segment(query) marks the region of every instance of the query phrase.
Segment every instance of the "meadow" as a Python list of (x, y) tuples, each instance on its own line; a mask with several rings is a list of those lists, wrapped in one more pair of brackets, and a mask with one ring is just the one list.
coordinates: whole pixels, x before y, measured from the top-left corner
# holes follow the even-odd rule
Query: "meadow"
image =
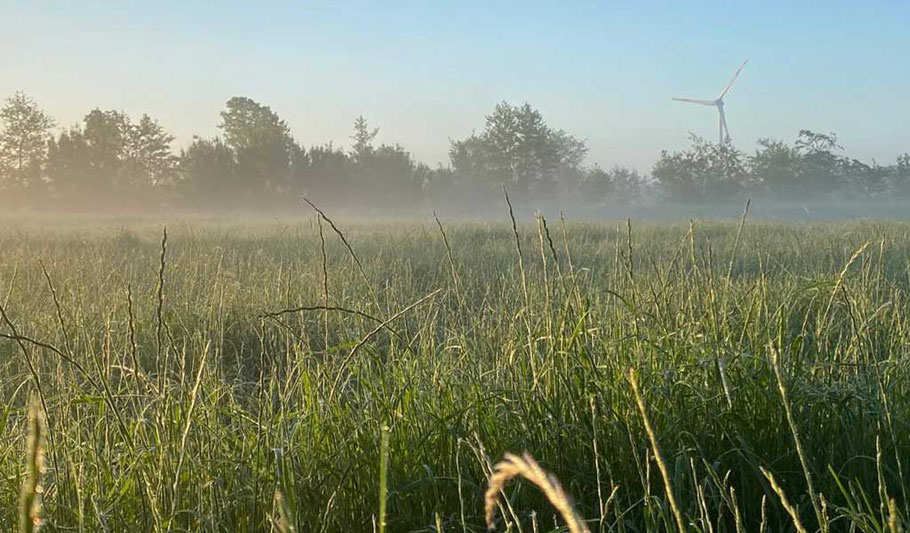
[[(16, 531), (33, 448), (28, 443), (29, 401), (46, 417), (44, 461), (36, 494), (45, 531), (485, 531), (484, 494), (494, 465), (507, 453), (527, 452), (560, 481), (590, 531), (901, 531), (909, 510), (903, 463), (910, 463), (910, 222), (857, 221), (821, 224), (771, 221), (597, 222), (527, 219), (513, 227), (507, 211), (499, 222), (364, 223), (310, 218), (282, 221), (0, 219), (0, 442), (0, 531)], [(566, 523), (531, 482), (511, 481), (498, 501), (495, 527), (516, 532), (562, 531)]]

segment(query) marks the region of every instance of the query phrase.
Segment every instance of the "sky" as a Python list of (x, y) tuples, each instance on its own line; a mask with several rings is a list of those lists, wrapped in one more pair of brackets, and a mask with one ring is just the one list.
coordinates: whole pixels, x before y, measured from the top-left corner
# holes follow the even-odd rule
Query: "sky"
[(352, 122), (360, 114), (380, 129), (379, 142), (400, 144), (429, 165), (447, 164), (449, 143), (478, 131), (497, 102), (529, 103), (541, 112), (548, 124), (588, 141), (590, 164), (633, 166), (647, 172), (662, 150), (685, 149), (690, 132), (715, 140), (718, 122), (714, 109), (670, 101), (673, 96), (713, 99), (743, 59), (750, 61), (725, 99), (729, 129), (737, 147), (752, 153), (761, 137), (793, 141), (800, 129), (836, 133), (850, 156), (887, 165), (910, 148), (910, 60), (910, 2), (898, 0), (713, 2), (695, 0), (667, 2), (623, 1), (504, 2), (492, 0), (363, 2), (263, 1), (82, 1), (0, 0), (0, 98), (23, 90), (62, 126), (74, 125), (92, 108), (119, 109), (135, 117), (147, 112), (177, 137), (175, 149), (188, 145), (193, 135), (214, 136), (225, 100), (243, 94), (269, 106), (288, 122), (295, 137), (305, 146), (327, 143), (349, 147)]

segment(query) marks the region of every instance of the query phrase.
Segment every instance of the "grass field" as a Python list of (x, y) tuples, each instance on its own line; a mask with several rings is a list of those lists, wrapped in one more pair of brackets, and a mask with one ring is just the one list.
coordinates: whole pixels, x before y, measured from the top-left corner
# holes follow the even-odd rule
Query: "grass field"
[[(336, 222), (350, 249), (330, 225), (311, 219), (289, 222), (170, 221), (163, 247), (161, 222), (0, 221), (0, 393), (0, 531), (14, 531), (29, 458), (27, 413), (30, 395), (47, 411), (46, 450), (40, 493), (46, 531), (381, 531), (380, 507), (387, 508), (386, 531), (484, 531), (484, 493), (491, 467), (507, 452), (528, 452), (559, 479), (592, 531), (668, 531), (681, 520), (689, 531), (898, 531), (908, 514), (904, 465), (910, 462), (910, 222), (775, 223), (755, 221), (660, 224), (526, 222), (513, 229), (506, 215), (501, 224), (435, 223), (365, 224)], [(499, 531), (557, 531), (563, 522), (537, 489), (527, 482), (511, 482), (497, 518)], [(641, 397), (634, 395), (628, 370), (636, 373)], [(650, 442), (640, 406), (648, 416), (655, 443)]]

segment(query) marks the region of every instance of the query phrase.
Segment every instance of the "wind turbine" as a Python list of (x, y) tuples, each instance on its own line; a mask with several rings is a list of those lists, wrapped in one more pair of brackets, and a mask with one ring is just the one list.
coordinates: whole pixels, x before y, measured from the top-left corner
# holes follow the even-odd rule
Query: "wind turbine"
[(707, 106), (716, 107), (719, 114), (719, 144), (730, 143), (731, 140), (725, 117), (724, 107), (724, 103), (723, 99), (734, 83), (738, 76), (745, 66), (748, 60), (747, 58), (733, 74), (730, 79), (717, 98), (713, 100), (703, 100), (687, 98), (672, 98), (672, 100), (702, 105)]

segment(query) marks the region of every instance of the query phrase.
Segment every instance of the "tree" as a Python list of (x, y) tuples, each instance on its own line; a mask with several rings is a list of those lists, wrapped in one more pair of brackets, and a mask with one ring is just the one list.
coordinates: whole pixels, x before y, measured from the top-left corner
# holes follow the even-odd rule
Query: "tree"
[(356, 174), (355, 162), (347, 152), (328, 143), (324, 145), (311, 147), (306, 153), (306, 158), (299, 158), (294, 172), (296, 181), (300, 183), (302, 191), (309, 197), (321, 204), (342, 204), (348, 202), (356, 188), (355, 178)]
[(349, 155), (348, 165), (350, 172), (346, 175), (350, 178), (348, 192), (346, 200), (348, 204), (353, 203), (372, 208), (402, 208), (415, 206), (421, 199), (424, 184), (429, 168), (414, 161), (410, 154), (400, 146), (383, 144), (378, 147), (372, 146), (380, 128), (371, 128), (363, 115), (354, 120), (354, 129), (351, 136), (354, 145)]
[(730, 144), (717, 144), (706, 141), (700, 137), (691, 135), (692, 147), (687, 151), (670, 153), (663, 151), (652, 172), (654, 178), (665, 192), (674, 200), (685, 202), (697, 202), (711, 200), (727, 200), (746, 190), (752, 185), (743, 154)]
[(637, 170), (618, 166), (614, 166), (611, 170), (607, 171), (596, 165), (586, 172), (579, 189), (582, 201), (595, 205), (618, 204), (625, 204), (636, 200), (643, 194), (645, 186), (645, 180)]
[(854, 193), (865, 198), (873, 198), (882, 195), (889, 187), (888, 178), (889, 168), (878, 165), (874, 160), (870, 165), (856, 159), (845, 159), (844, 164), (845, 174), (849, 185)]
[(373, 150), (364, 157), (356, 160), (356, 175), (360, 185), (359, 201), (364, 204), (377, 208), (413, 208), (421, 201), (422, 191), (428, 176), (429, 168), (414, 161), (410, 154), (399, 145), (382, 145), (377, 149)]
[(499, 183), (504, 183), (511, 177), (495, 165), (491, 152), (490, 147), (481, 136), (474, 134), (463, 140), (452, 142), (450, 146), (449, 157), (453, 173), (452, 184), (465, 189), (485, 189), (494, 190)]
[(232, 150), (237, 163), (239, 173), (245, 184), (245, 195), (251, 198), (258, 198), (261, 202), (275, 199), (285, 192), (289, 184), (290, 156), (294, 143), (287, 125), (282, 119), (268, 107), (245, 97), (232, 97), (226, 104), (226, 109), (221, 112), (222, 122), (219, 127), (224, 133), (225, 144)]
[(120, 206), (150, 205), (154, 200), (148, 195), (154, 191), (160, 197), (165, 186), (173, 181), (176, 163), (170, 145), (174, 138), (161, 127), (158, 122), (144, 114), (137, 124), (133, 124), (128, 115), (119, 111), (94, 109), (85, 116), (82, 127), (76, 126), (62, 132), (59, 137), (48, 144), (48, 177), (54, 191), (66, 205), (83, 207), (98, 206), (101, 201), (115, 202)]
[(84, 188), (89, 195), (94, 195), (109, 199), (126, 194), (127, 188), (123, 182), (124, 166), (128, 151), (128, 139), (131, 127), (129, 118), (124, 112), (112, 110), (103, 111), (95, 108), (84, 117), (84, 128), (83, 133), (87, 147), (92, 173), (90, 181), (84, 184)]
[(587, 153), (587, 148), (584, 142), (560, 130), (554, 130), (547, 126), (541, 114), (527, 103), (521, 106), (513, 106), (503, 102), (496, 106), (493, 113), (487, 116), (484, 131), (460, 141), (454, 141), (450, 148), (450, 159), (454, 170), (464, 182), (483, 185), (489, 188), (497, 186), (501, 183), (508, 185), (516, 196), (551, 196), (581, 176), (581, 165)]
[(800, 168), (800, 155), (799, 150), (783, 142), (770, 139), (761, 139), (757, 142), (761, 147), (748, 161), (753, 179), (762, 192), (772, 197), (781, 198), (788, 198), (799, 191), (798, 175)]
[(354, 126), (354, 131), (351, 138), (354, 142), (353, 151), (353, 155), (358, 158), (365, 157), (373, 151), (372, 143), (379, 132), (379, 128), (370, 128), (365, 118), (361, 115), (355, 119)]
[(843, 158), (835, 153), (842, 150), (834, 133), (822, 134), (806, 130), (801, 130), (796, 141), (796, 148), (800, 156), (800, 160), (798, 176), (799, 186), (803, 196), (816, 198), (820, 196), (830, 196), (847, 185), (847, 180), (844, 172), (848, 162)]
[(81, 128), (75, 126), (62, 132), (57, 139), (51, 139), (48, 143), (48, 153), (47, 172), (52, 190), (59, 198), (65, 201), (64, 208), (84, 207), (97, 194), (92, 181), (96, 177), (91, 158), (91, 154), (87, 140)]
[(50, 136), (49, 130), (54, 126), (53, 120), (41, 110), (33, 100), (21, 92), (17, 92), (6, 100), (5, 104), (0, 110), (0, 176), (0, 186), (17, 187), (31, 188), (40, 185), (47, 154), (47, 142)]
[(192, 205), (207, 208), (225, 208), (234, 206), (238, 196), (237, 192), (240, 187), (234, 153), (220, 138), (208, 139), (194, 137), (190, 146), (181, 151), (179, 158), (179, 180), (177, 188), (185, 199)]
[(910, 194), (910, 153), (905, 153), (898, 156), (896, 163), (892, 168), (890, 180), (892, 189), (899, 195), (904, 196)]
[(128, 116), (122, 111), (95, 109), (85, 115), (82, 127), (75, 126), (61, 133), (57, 140), (49, 144), (48, 175), (52, 188), (66, 206), (79, 208), (96, 207), (103, 201), (112, 202), (129, 198), (132, 192), (127, 174), (127, 164), (131, 124)]
[(160, 187), (167, 184), (173, 179), (176, 161), (171, 151), (171, 147), (174, 137), (166, 132), (157, 121), (144, 114), (138, 124), (132, 125), (127, 129), (126, 144), (126, 160), (129, 167), (127, 174), (129, 181), (134, 188)]
[(652, 174), (662, 190), (674, 201), (689, 202), (696, 202), (704, 199), (705, 193), (704, 165), (690, 152), (668, 152), (664, 149), (653, 167)]

